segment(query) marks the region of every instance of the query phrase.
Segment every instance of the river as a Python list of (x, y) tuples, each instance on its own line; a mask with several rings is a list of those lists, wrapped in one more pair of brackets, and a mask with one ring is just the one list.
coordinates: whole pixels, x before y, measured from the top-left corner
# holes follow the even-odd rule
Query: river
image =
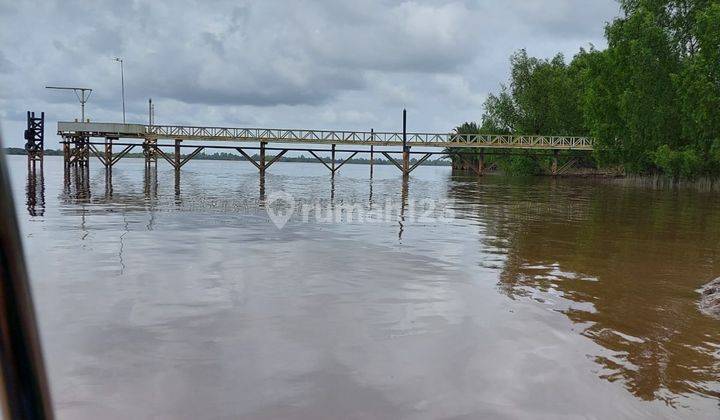
[(98, 161), (93, 160), (88, 186), (64, 185), (61, 157), (46, 157), (43, 178), (28, 179), (24, 156), (8, 156), (11, 175), (56, 410), (60, 419), (181, 419), (212, 418), (289, 419), (664, 418), (717, 419), (720, 415), (720, 321), (699, 313), (697, 288), (720, 275), (720, 194), (681, 189), (635, 187), (608, 180), (453, 176), (449, 167), (419, 167), (405, 184), (396, 167), (376, 165), (371, 179), (368, 166), (344, 165), (333, 181), (323, 164), (274, 163), (262, 183), (255, 168), (247, 162), (193, 161), (184, 167), (178, 184), (169, 165), (160, 161), (157, 173), (146, 173), (140, 159), (125, 159), (118, 163), (108, 184)]

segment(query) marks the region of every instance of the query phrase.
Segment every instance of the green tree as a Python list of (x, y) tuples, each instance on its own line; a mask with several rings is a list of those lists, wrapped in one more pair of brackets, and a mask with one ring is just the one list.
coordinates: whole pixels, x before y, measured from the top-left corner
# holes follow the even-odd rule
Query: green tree
[(620, 0), (621, 6), (627, 17), (642, 12), (651, 14), (657, 26), (663, 29), (669, 36), (674, 49), (682, 56), (693, 56), (701, 50), (700, 41), (696, 31), (697, 25), (703, 18), (708, 8), (717, 4), (717, 0)]
[(520, 50), (510, 58), (511, 76), (509, 86), (502, 86), (499, 95), (490, 94), (485, 103), (485, 112), (482, 119), (482, 130), (501, 134), (552, 135), (579, 135), (585, 133), (581, 104), (581, 89), (578, 83), (580, 79), (579, 69), (572, 65), (568, 66), (562, 54), (558, 54), (551, 61), (528, 56), (526, 50)]
[[(481, 125), (461, 126), (462, 130), (475, 130), (480, 133), (527, 135), (592, 135), (595, 139), (594, 161), (599, 165), (621, 165), (629, 172), (642, 174), (660, 172), (678, 179), (720, 175), (720, 0), (618, 0), (625, 14), (606, 26), (607, 50), (581, 49), (568, 65), (561, 54), (548, 60), (528, 56), (524, 49), (511, 56), (510, 81), (486, 99)], [(526, 165), (532, 172), (538, 170), (536, 159), (522, 156), (497, 160), (512, 172)]]
[(668, 35), (656, 24), (652, 14), (642, 8), (627, 18), (617, 20), (607, 28), (608, 48), (591, 64), (589, 85), (586, 94), (586, 116), (592, 135), (596, 138), (597, 152), (602, 162), (624, 164), (631, 172), (645, 172), (653, 166), (652, 154), (660, 145), (677, 143), (680, 131), (677, 98), (671, 76), (679, 70), (679, 62), (673, 53)]
[(623, 164), (628, 171), (638, 173), (661, 171), (675, 178), (694, 178), (701, 175), (716, 175), (720, 170), (720, 163), (712, 152), (717, 149), (719, 126), (717, 109), (720, 105), (718, 75), (720, 39), (720, 3), (716, 0), (622, 0), (621, 4), (626, 14), (605, 28), (609, 47), (589, 60), (584, 103), (586, 121), (597, 144), (596, 156), (602, 164)]
[[(477, 132), (491, 134), (536, 135), (585, 135), (588, 131), (584, 123), (583, 106), (583, 85), (587, 77), (587, 64), (582, 50), (568, 66), (563, 55), (559, 54), (549, 60), (529, 56), (525, 50), (520, 50), (510, 57), (511, 72), (508, 85), (501, 85), (498, 95), (490, 94), (484, 105), (484, 111), (481, 126)], [(548, 159), (539, 158), (523, 151), (508, 150), (508, 155), (491, 157), (488, 161), (495, 163), (507, 173), (526, 175), (542, 173), (542, 166), (549, 166)]]
[(706, 174), (716, 174), (720, 172), (720, 160), (714, 152), (720, 148), (720, 4), (717, 3), (709, 6), (693, 20), (692, 32), (696, 52), (684, 60), (683, 68), (675, 78), (675, 82), (678, 93), (682, 115), (682, 136), (687, 142), (687, 146), (693, 148), (705, 163), (698, 169)]

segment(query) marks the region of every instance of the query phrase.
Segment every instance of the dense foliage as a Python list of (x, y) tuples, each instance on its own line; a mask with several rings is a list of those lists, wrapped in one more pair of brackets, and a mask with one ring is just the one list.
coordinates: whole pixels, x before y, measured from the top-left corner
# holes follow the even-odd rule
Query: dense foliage
[(558, 135), (592, 135), (596, 140), (595, 161), (600, 166), (622, 165), (627, 172), (643, 174), (661, 172), (678, 179), (720, 175), (720, 0), (620, 0), (624, 15), (606, 26), (608, 48), (602, 51), (581, 49), (568, 65), (561, 54), (549, 60), (529, 57), (523, 49), (511, 57), (511, 74), (509, 86), (502, 86), (499, 93), (488, 97), (479, 132)]

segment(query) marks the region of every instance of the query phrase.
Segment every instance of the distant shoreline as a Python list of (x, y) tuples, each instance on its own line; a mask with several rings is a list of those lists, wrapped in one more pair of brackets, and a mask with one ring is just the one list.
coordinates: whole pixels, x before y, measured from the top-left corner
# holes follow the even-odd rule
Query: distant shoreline
[[(247, 161), (246, 157), (224, 152), (219, 152), (211, 154), (201, 153), (192, 158), (195, 160), (214, 160), (237, 161)], [(313, 163), (318, 162), (316, 158), (302, 155), (301, 156), (291, 157), (284, 156), (282, 160), (286, 162)], [(442, 159), (437, 160), (427, 160), (423, 162), (423, 166), (451, 166), (450, 160)], [(8, 147), (3, 150), (8, 155), (26, 155), (26, 151), (22, 148), (12, 147)], [(353, 158), (347, 161), (347, 164), (369, 164), (371, 160), (364, 158)], [(63, 154), (61, 150), (46, 149), (44, 152), (46, 156), (62, 156)], [(385, 159), (374, 159), (374, 164), (379, 165), (392, 165), (393, 163)], [(128, 153), (124, 158), (144, 158), (143, 153)], [(416, 158), (411, 158), (410, 163), (418, 162)], [(266, 159), (272, 159), (274, 155), (266, 155)], [(256, 160), (260, 157), (256, 154), (251, 157)]]

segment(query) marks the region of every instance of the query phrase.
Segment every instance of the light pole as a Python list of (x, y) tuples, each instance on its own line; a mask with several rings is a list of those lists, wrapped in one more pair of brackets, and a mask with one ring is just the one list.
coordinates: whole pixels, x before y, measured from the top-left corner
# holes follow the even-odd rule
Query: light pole
[(120, 63), (121, 67), (121, 79), (122, 99), (123, 121), (124, 124), (126, 122), (125, 113), (125, 103), (124, 82), (124, 72), (123, 59), (115, 56), (114, 60)]

